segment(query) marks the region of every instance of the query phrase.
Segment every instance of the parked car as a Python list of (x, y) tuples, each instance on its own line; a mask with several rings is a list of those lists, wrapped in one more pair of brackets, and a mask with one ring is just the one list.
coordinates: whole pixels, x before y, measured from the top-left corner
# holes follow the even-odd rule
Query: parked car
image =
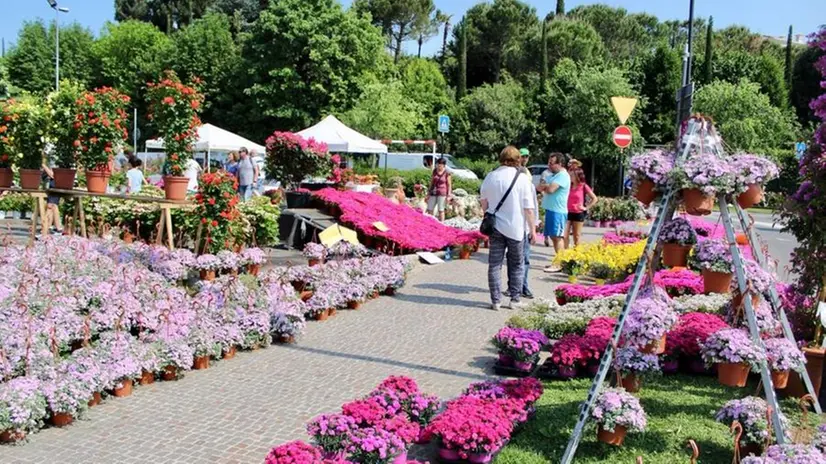
[(537, 164), (535, 165), (531, 165), (527, 167), (532, 177), (533, 184), (537, 187), (540, 183), (541, 178), (544, 172), (548, 170), (547, 165), (543, 164)]
[(423, 153), (389, 153), (387, 154), (379, 154), (377, 168), (385, 168), (403, 171), (421, 169), (434, 169), (436, 159), (443, 158), (446, 160), (446, 167), (448, 172), (457, 178), (479, 180), (475, 173), (461, 165), (457, 160), (450, 155), (445, 154)]

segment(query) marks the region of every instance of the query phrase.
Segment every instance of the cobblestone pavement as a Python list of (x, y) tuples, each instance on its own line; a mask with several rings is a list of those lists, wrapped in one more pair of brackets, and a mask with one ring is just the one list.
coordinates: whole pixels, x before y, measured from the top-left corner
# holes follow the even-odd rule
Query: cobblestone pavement
[[(388, 374), (412, 375), (424, 390), (447, 399), (456, 395), (469, 383), (488, 377), (494, 354), (487, 342), (512, 312), (488, 310), (485, 250), (466, 261), (456, 261), (430, 267), (416, 266), (406, 286), (393, 297), (380, 297), (357, 311), (341, 311), (329, 321), (309, 323), (305, 334), (295, 345), (276, 345), (259, 351), (239, 353), (235, 359), (218, 362), (208, 370), (188, 372), (182, 380), (138, 387), (129, 398), (112, 398), (89, 411), (88, 418), (63, 429), (48, 428), (32, 435), (25, 445), (0, 447), (0, 463), (60, 463), (75, 464), (110, 463), (261, 463), (270, 447), (293, 439), (306, 439), (304, 424), (316, 414), (336, 411), (342, 403), (367, 393)], [(551, 253), (547, 247), (535, 246), (531, 278), (534, 293), (549, 297), (562, 276), (542, 274), (541, 269)]]

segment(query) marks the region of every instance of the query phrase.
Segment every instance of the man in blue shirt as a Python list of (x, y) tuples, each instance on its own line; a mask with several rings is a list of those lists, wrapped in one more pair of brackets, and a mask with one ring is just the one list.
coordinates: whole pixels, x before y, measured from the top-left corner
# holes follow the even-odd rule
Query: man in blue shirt
[(537, 190), (545, 194), (542, 203), (545, 213), (544, 234), (546, 238), (546, 245), (548, 237), (553, 243), (555, 252), (559, 253), (563, 248), (564, 229), (567, 221), (568, 209), (567, 205), (570, 188), (570, 177), (565, 167), (567, 163), (565, 155), (558, 153), (552, 153), (549, 157), (548, 165), (550, 173), (546, 174), (541, 180)]

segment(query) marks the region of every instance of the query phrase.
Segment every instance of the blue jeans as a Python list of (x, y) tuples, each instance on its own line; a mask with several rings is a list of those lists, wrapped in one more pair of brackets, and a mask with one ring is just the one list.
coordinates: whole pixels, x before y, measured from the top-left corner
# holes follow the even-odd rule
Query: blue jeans
[(247, 185), (245, 186), (239, 186), (239, 190), (238, 191), (240, 196), (243, 201), (247, 201), (251, 199), (253, 190), (253, 186), (251, 185)]
[(523, 242), (524, 273), (523, 283), (522, 288), (522, 295), (528, 296), (532, 295), (528, 285), (528, 274), (530, 267), (530, 260), (531, 250), (530, 235), (528, 234), (525, 238)]

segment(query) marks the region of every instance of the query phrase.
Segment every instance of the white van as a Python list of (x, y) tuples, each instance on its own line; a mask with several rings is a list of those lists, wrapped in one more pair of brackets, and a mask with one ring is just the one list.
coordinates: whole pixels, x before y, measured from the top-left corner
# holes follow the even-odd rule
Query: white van
[(444, 158), (446, 162), (447, 171), (452, 175), (458, 178), (478, 180), (476, 174), (460, 164), (451, 155), (445, 154), (421, 153), (390, 153), (386, 154), (379, 154), (377, 168), (383, 168), (394, 169), (402, 171), (421, 169), (435, 169), (435, 160), (439, 158)]

